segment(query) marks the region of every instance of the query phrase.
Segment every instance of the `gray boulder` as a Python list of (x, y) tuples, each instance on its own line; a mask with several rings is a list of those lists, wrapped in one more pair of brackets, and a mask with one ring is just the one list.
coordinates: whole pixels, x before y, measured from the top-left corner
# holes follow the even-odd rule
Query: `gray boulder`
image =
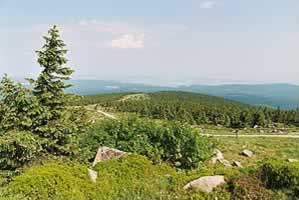
[(96, 164), (102, 161), (108, 160), (115, 159), (119, 158), (128, 153), (119, 150), (107, 147), (100, 147), (98, 150), (93, 163), (93, 167), (97, 165)]
[(238, 167), (243, 168), (242, 164), (240, 164), (242, 163), (238, 161), (234, 161), (233, 164), (234, 166)]
[(217, 176), (208, 176), (202, 177), (198, 179), (191, 182), (184, 186), (184, 189), (187, 190), (191, 189), (193, 190), (197, 190), (208, 193), (212, 192), (215, 187), (216, 189), (216, 187), (226, 183), (223, 176), (215, 175)]
[(216, 161), (220, 161), (224, 159), (224, 155), (223, 154), (220, 150), (216, 149), (215, 149), (214, 153), (214, 157), (212, 157), (211, 161), (214, 165), (215, 164), (218, 162)]
[(230, 162), (228, 160), (224, 159), (224, 155), (223, 154), (220, 150), (216, 149), (214, 153), (214, 155), (216, 156), (212, 157), (211, 161), (214, 165), (215, 164), (218, 162), (222, 163), (224, 166), (228, 167), (232, 167), (232, 166)]
[(232, 167), (232, 164), (227, 160), (223, 159), (218, 161), (224, 165), (224, 166), (228, 167)]
[(253, 152), (247, 149), (246, 149), (242, 151), (242, 155), (246, 156), (247, 157), (252, 157), (253, 156)]

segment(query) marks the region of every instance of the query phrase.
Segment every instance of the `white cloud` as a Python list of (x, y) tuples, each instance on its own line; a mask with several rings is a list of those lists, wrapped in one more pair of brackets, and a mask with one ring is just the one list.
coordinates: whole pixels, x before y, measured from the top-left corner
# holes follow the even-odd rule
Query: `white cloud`
[(127, 34), (123, 35), (119, 38), (117, 38), (111, 41), (109, 45), (109, 46), (113, 48), (124, 49), (143, 49), (144, 47), (144, 34)]
[(217, 6), (217, 3), (214, 1), (204, 1), (206, 2), (202, 2), (200, 5), (200, 8), (205, 9), (209, 9), (213, 8)]
[(76, 27), (79, 23), (79, 27), (84, 30), (88, 30), (98, 32), (103, 32), (116, 34), (130, 32), (130, 31), (134, 31), (139, 28), (134, 27), (134, 26), (127, 23), (121, 22), (115, 22), (101, 21), (94, 19), (92, 20), (80, 20), (78, 24), (74, 24)]

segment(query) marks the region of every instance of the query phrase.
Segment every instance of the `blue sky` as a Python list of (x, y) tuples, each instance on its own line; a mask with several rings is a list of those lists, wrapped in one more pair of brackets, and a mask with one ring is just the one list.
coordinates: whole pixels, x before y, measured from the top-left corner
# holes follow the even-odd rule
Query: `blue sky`
[(39, 49), (43, 43), (41, 37), (51, 25), (57, 24), (61, 27), (63, 37), (68, 44), (70, 64), (76, 71), (74, 78), (79, 79), (99, 79), (144, 82), (158, 84), (189, 83), (230, 83), (235, 82), (256, 83), (282, 82), (299, 84), (299, 1), (295, 0), (160, 0), (147, 1), (143, 0), (53, 0), (49, 1), (35, 0), (0, 0), (0, 74), (7, 73), (13, 77), (35, 76), (40, 69), (36, 62), (34, 50)]

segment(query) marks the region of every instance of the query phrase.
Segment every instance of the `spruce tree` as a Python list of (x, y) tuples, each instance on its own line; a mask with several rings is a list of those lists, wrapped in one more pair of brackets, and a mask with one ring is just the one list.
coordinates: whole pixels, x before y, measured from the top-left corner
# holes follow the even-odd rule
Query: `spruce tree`
[(295, 124), (299, 125), (299, 108), (297, 108), (295, 114), (295, 118), (294, 116), (295, 120), (294, 119), (295, 123)]
[(47, 107), (50, 114), (49, 119), (57, 119), (60, 117), (61, 113), (66, 105), (67, 99), (63, 90), (71, 86), (64, 82), (65, 80), (69, 80), (73, 70), (65, 65), (67, 62), (66, 56), (67, 50), (65, 49), (66, 45), (62, 39), (60, 39), (60, 34), (57, 26), (53, 26), (48, 32), (48, 36), (44, 36), (45, 43), (41, 50), (37, 51), (38, 57), (38, 63), (42, 68), (42, 72), (34, 83), (33, 93), (39, 100), (42, 106)]
[(14, 130), (23, 131), (23, 130), (27, 131), (31, 131), (33, 127), (38, 120), (41, 115), (42, 115), (42, 111), (35, 96), (32, 96), (30, 90), (23, 87), (20, 83), (16, 83), (12, 80), (6, 75), (5, 75), (0, 83), (0, 129), (7, 131)]
[(47, 151), (57, 154), (68, 154), (72, 151), (70, 146), (74, 137), (78, 136), (78, 134), (83, 132), (88, 125), (85, 110), (81, 108), (70, 107), (68, 104), (71, 99), (71, 95), (66, 94), (64, 90), (72, 85), (64, 83), (67, 79), (68, 81), (74, 70), (66, 66), (67, 61), (66, 56), (67, 51), (64, 41), (60, 38), (60, 34), (56, 25), (48, 31), (48, 34), (44, 37), (45, 43), (40, 51), (37, 51), (39, 65), (42, 67), (42, 71), (36, 80), (29, 80), (33, 85), (33, 95), (38, 99), (40, 107), (42, 107), (43, 112), (43, 116), (36, 125), (34, 132), (45, 139), (45, 142), (43, 146)]

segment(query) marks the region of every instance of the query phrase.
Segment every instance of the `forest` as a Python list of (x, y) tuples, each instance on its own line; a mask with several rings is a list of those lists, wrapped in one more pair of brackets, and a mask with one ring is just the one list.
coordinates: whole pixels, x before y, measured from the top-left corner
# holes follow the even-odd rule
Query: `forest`
[(88, 104), (98, 104), (101, 106), (111, 108), (121, 112), (130, 112), (139, 114), (142, 117), (148, 117), (156, 119), (161, 119), (173, 121), (179, 121), (197, 125), (204, 124), (220, 125), (225, 127), (236, 128), (242, 128), (258, 126), (263, 127), (272, 127), (278, 124), (283, 124), (287, 126), (298, 126), (299, 122), (299, 109), (293, 110), (284, 110), (279, 108), (275, 109), (266, 107), (258, 107), (240, 103), (222, 98), (193, 93), (168, 91), (169, 92), (164, 92), (148, 93), (148, 98), (142, 100), (116, 101), (127, 94), (113, 94), (90, 96), (84, 97), (80, 102), (81, 105)]

